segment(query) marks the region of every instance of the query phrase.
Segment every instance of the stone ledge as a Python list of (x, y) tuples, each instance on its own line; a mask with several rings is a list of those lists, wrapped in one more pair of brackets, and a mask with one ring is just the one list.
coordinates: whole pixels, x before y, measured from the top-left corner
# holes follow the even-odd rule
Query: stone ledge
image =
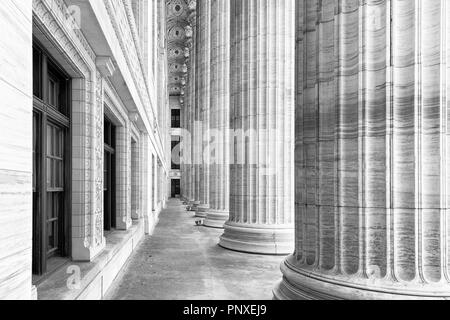
[[(138, 221), (134, 221), (132, 227), (126, 231), (114, 231), (106, 236), (106, 248), (91, 262), (70, 262), (64, 266), (39, 285), (37, 286), (38, 300), (99, 300), (103, 298), (120, 271), (124, 266), (133, 251), (137, 248), (144, 236), (144, 223), (142, 219)], [(67, 281), (74, 273), (67, 273), (69, 266), (79, 267), (81, 271), (81, 284), (79, 289), (69, 289), (67, 285)]]

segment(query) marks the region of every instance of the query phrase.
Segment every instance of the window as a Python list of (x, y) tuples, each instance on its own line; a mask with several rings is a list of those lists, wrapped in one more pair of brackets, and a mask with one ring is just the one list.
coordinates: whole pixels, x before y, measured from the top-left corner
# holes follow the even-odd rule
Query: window
[(172, 198), (176, 198), (180, 196), (181, 191), (180, 186), (180, 180), (178, 179), (172, 179), (171, 182), (171, 196)]
[(57, 80), (49, 76), (48, 81), (48, 103), (52, 106), (58, 106), (59, 104), (58, 100), (59, 94), (59, 84)]
[[(171, 169), (174, 170), (180, 170), (181, 159), (179, 149), (181, 138), (177, 136), (173, 136), (172, 139), (171, 146), (172, 156), (172, 160)], [(177, 148), (178, 148), (178, 153), (174, 152)]]
[(42, 77), (41, 70), (42, 66), (41, 57), (41, 53), (38, 49), (34, 48), (33, 49), (33, 93), (36, 98), (41, 99), (42, 99), (42, 93), (41, 95), (42, 90), (41, 87)]
[(53, 60), (48, 57), (44, 51), (37, 46), (33, 47), (33, 91), (35, 99), (46, 105), (46, 107), (50, 107), (67, 117), (69, 114), (69, 109), (68, 107), (70, 103), (69, 99), (70, 81)]
[(172, 109), (171, 114), (171, 127), (174, 128), (180, 128), (181, 126), (180, 127), (181, 110), (179, 109)]
[(116, 227), (115, 200), (115, 175), (116, 177), (115, 169), (116, 165), (115, 162), (115, 151), (116, 129), (113, 123), (105, 116), (104, 123), (104, 229), (108, 231)]
[[(33, 273), (39, 276), (51, 271), (59, 266), (54, 257), (67, 257), (70, 245), (68, 236), (70, 205), (68, 198), (70, 187), (70, 148), (69, 131), (70, 125), (68, 92), (70, 81), (57, 65), (38, 44), (34, 42), (33, 53), (33, 88), (34, 98), (33, 103), (34, 107), (33, 114)], [(61, 259), (56, 259), (62, 264)]]

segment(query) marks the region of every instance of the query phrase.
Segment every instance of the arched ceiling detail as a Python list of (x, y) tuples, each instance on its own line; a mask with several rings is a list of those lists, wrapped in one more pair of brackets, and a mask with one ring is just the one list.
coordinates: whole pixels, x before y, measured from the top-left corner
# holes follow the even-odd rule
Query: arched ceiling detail
[(168, 65), (169, 75), (168, 88), (170, 96), (180, 96), (186, 83), (188, 69), (186, 65), (186, 60), (189, 55), (189, 51), (187, 48), (187, 42), (190, 37), (192, 37), (191, 30), (188, 20), (189, 15), (192, 11), (192, 0), (166, 0), (167, 14), (167, 30), (168, 52)]

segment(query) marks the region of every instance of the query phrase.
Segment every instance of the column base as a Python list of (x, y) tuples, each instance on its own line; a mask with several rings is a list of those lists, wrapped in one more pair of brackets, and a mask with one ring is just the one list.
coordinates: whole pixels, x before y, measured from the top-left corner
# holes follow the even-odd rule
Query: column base
[(201, 204), (202, 205), (198, 205), (196, 209), (195, 217), (200, 218), (206, 218), (207, 216), (208, 211), (210, 210), (209, 205)]
[(136, 210), (137, 211), (133, 211), (131, 215), (132, 220), (138, 220), (142, 217), (140, 211)]
[(228, 221), (229, 217), (229, 211), (223, 211), (210, 209), (207, 214), (206, 218), (204, 222), (204, 226), (214, 228), (224, 229), (224, 224)]
[(193, 200), (189, 201), (189, 202), (187, 206), (187, 211), (191, 211), (193, 212), (197, 210), (197, 208), (200, 204), (200, 202), (198, 201), (191, 201)]
[(450, 291), (447, 285), (437, 284), (421, 284), (417, 282), (411, 282), (411, 288), (408, 288), (408, 284), (396, 282), (386, 279), (362, 279), (360, 275), (332, 275), (331, 273), (324, 275), (314, 273), (314, 270), (302, 270), (294, 266), (295, 256), (290, 256), (282, 263), (281, 268), (283, 275), (283, 279), (275, 288), (273, 292), (275, 300), (426, 300), (449, 299), (450, 295)]
[(149, 213), (146, 213), (144, 216), (144, 230), (146, 235), (152, 235), (155, 227), (155, 223), (153, 215), (153, 212)]
[(275, 255), (286, 255), (294, 253), (294, 229), (292, 225), (279, 226), (275, 225), (263, 225), (241, 224), (230, 222), (224, 224), (225, 233), (221, 236), (219, 245), (227, 249), (249, 253)]

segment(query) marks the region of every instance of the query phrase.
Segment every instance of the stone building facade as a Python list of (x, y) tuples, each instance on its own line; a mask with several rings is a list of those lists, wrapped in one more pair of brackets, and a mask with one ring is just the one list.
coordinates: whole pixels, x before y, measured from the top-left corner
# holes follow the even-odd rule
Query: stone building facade
[[(101, 298), (131, 253), (145, 235), (152, 233), (167, 199), (170, 151), (168, 147), (169, 96), (166, 83), (167, 62), (165, 28), (165, 3), (161, 0), (89, 0), (6, 0), (0, 8), (2, 27), (0, 45), (0, 89), (3, 101), (0, 110), (1, 139), (0, 144), (0, 193), (1, 197), (0, 256), (0, 299), (56, 298), (67, 299)], [(74, 276), (72, 283), (64, 281), (68, 272)], [(69, 290), (71, 283), (76, 290)]]
[[(449, 167), (450, 47), (450, 5), (447, 0), (127, 0), (5, 0), (0, 9), (0, 20), (6, 22), (0, 36), (0, 128), (0, 298), (101, 298), (144, 234), (151, 234), (168, 197), (179, 197), (205, 227), (224, 229), (217, 242), (222, 248), (252, 254), (280, 255), (282, 275), (273, 290), (275, 299), (441, 299), (450, 297)], [(67, 272), (75, 277), (67, 283)], [(77, 269), (82, 275), (77, 283)]]

